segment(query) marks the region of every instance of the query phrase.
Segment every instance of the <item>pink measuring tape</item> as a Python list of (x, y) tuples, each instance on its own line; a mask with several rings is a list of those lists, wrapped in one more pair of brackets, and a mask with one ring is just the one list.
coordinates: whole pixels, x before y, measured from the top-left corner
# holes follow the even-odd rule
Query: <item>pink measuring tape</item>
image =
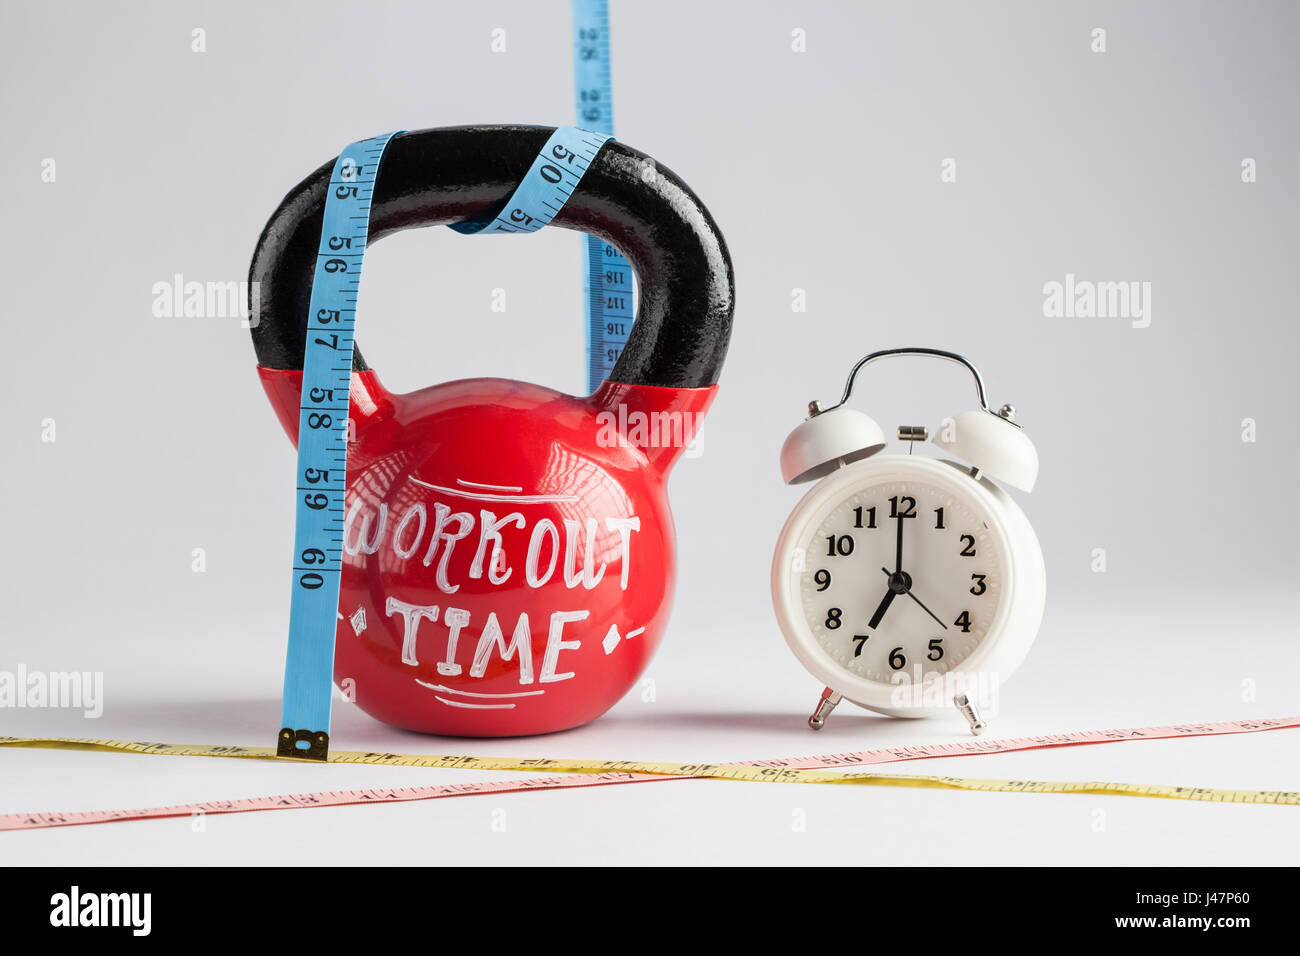
[[(588, 761), (530, 758), (523, 759), (346, 752), (331, 753), (330, 762), (490, 770), (559, 771), (565, 775), (500, 781), (290, 794), (135, 809), (0, 814), (0, 830), (23, 830), (119, 821), (334, 806), (407, 802), (449, 797), (688, 779), (720, 779), (768, 782), (861, 784), (1020, 792), (1112, 794), (1226, 802), (1300, 805), (1300, 792), (1250, 791), (1129, 784), (981, 780), (954, 777), (843, 773), (845, 768), (945, 757), (967, 756), (1096, 744), (1253, 733), (1300, 727), (1300, 717), (1292, 717), (1073, 732), (999, 740), (970, 739), (955, 743), (899, 747), (817, 756), (751, 761), (733, 764), (680, 764), (628, 761)], [(0, 746), (78, 749), (162, 755), (273, 759), (270, 749), (233, 747), (193, 747), (108, 740), (45, 739), (0, 737)]]

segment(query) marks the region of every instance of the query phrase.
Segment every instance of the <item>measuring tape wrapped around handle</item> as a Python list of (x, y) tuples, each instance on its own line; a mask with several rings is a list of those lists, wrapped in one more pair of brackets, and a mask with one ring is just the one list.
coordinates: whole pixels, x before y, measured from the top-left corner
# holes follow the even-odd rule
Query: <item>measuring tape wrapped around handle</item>
[[(595, 235), (614, 244), (631, 261), (640, 284), (634, 329), (608, 377), (613, 382), (679, 388), (704, 387), (717, 383), (728, 342), (734, 304), (734, 276), (729, 255), (713, 218), (689, 187), (667, 168), (654, 163), (655, 177), (642, 178), (651, 157), (616, 140), (607, 140), (551, 224)], [(369, 213), (369, 242), (407, 228), (480, 221), (501, 211), (555, 129), (531, 126), (465, 126), (399, 133), (387, 145)], [(330, 161), (292, 190), (263, 229), (249, 275), (260, 284), (260, 308), (251, 334), (259, 365), (270, 370), (301, 370), (306, 338), (306, 318), (321, 228), (324, 199), (335, 162)], [(359, 349), (353, 353), (353, 371), (369, 369)]]
[[(254, 257), (251, 278), (262, 293), (253, 338), (264, 387), (288, 433), (299, 442), (294, 580), (281, 754), (324, 759), (328, 751), (330, 674), (351, 683), (357, 704), (380, 719), (410, 729), (477, 736), (539, 733), (575, 726), (600, 715), (630, 687), (651, 655), (668, 617), (675, 561), (664, 483), (711, 401), (729, 337), (734, 294), (730, 259), (715, 223), (690, 189), (665, 168), (643, 178), (648, 157), (599, 133), (539, 127), (464, 127), (399, 134), (357, 144), (292, 190), (267, 224)], [(593, 234), (625, 251), (640, 279), (637, 322), (607, 380), (586, 399), (501, 379), (462, 380), (396, 396), (382, 387), (353, 343), (361, 254), (367, 242), (401, 229), (447, 223), (464, 232), (529, 232), (549, 222)], [(624, 428), (637, 415), (679, 426), (669, 437)]]

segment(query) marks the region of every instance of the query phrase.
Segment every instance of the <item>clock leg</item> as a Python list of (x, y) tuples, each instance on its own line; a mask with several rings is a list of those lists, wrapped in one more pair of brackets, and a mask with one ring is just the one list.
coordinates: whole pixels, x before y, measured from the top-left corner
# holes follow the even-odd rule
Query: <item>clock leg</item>
[(974, 704), (964, 693), (954, 698), (954, 703), (961, 714), (965, 717), (969, 724), (971, 733), (977, 736), (983, 732), (986, 726)]
[(809, 727), (814, 730), (820, 730), (824, 725), (826, 719), (842, 699), (842, 695), (828, 687), (823, 690), (817, 707), (808, 720)]

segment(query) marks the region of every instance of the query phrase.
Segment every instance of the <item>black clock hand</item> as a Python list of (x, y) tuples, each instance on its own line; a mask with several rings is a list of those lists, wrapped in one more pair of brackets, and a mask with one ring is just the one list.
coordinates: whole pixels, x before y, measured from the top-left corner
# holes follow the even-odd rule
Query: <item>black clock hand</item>
[(897, 537), (896, 560), (896, 566), (895, 573), (902, 573), (903, 542), (904, 528), (904, 519), (901, 510), (897, 516)]
[(947, 626), (923, 603), (909, 590), (907, 593), (922, 609), (946, 630)]
[(891, 587), (887, 592), (868, 623), (868, 627), (873, 630), (878, 627), (884, 615), (890, 606), (896, 594), (896, 592)]
[(881, 571), (891, 578), (891, 594), (893, 593), (894, 581), (899, 580), (904, 586), (901, 593), (905, 593), (914, 601), (946, 631), (947, 625), (930, 610), (911, 590), (911, 581), (910, 576), (901, 576), (897, 577), (889, 572), (887, 568), (882, 567)]

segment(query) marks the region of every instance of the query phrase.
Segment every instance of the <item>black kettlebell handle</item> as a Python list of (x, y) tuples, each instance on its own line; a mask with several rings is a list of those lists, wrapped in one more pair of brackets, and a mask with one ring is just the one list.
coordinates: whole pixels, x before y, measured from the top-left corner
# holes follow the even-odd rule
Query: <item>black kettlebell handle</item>
[[(613, 382), (686, 388), (715, 385), (727, 349), (734, 307), (734, 276), (726, 245), (707, 209), (678, 177), (636, 150), (611, 139), (602, 148), (552, 224), (596, 235), (617, 247), (629, 260), (639, 279), (639, 296), (635, 321), (628, 341), (611, 374)], [(431, 129), (397, 135), (391, 140), (379, 169), (372, 202), (369, 237), (371, 242), (399, 230), (491, 217), (502, 208), (555, 128), (527, 126), (481, 126)], [(250, 280), (259, 284), (260, 308), (251, 334), (260, 366), (276, 369), (302, 369), (312, 279), (320, 238), (326, 192), (334, 163), (331, 159), (288, 193), (262, 232), (251, 265)], [(354, 352), (353, 370), (368, 368), (359, 351)]]

